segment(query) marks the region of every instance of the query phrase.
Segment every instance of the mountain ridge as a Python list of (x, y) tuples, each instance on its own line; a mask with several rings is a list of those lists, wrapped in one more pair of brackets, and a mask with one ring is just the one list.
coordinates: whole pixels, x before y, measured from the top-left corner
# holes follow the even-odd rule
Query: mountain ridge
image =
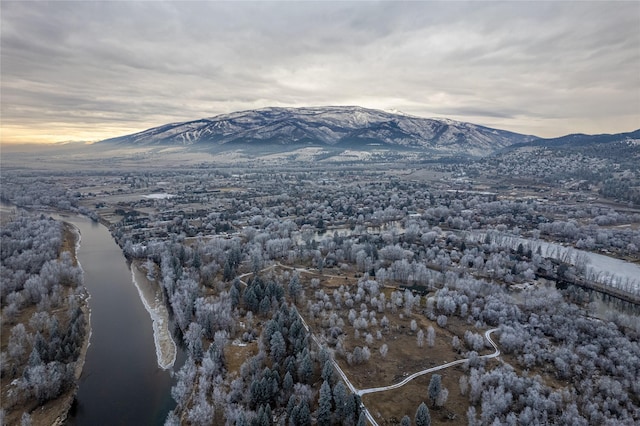
[(603, 144), (628, 140), (635, 140), (640, 139), (640, 129), (638, 129), (633, 131), (613, 134), (596, 134), (592, 135), (580, 133), (575, 133), (553, 138), (541, 138), (537, 140), (525, 143), (524, 145), (546, 146), (550, 147), (563, 146), (567, 147), (570, 146), (577, 147), (598, 144)]
[(402, 113), (395, 113), (356, 106), (329, 106), (296, 108), (272, 107), (241, 111), (188, 121), (167, 124), (132, 134), (105, 140), (98, 143), (142, 146), (165, 145), (179, 145), (184, 146), (209, 144), (213, 145), (246, 144), (345, 146), (382, 146), (401, 149), (414, 149), (453, 154), (485, 155), (514, 144), (529, 142), (540, 138), (530, 135), (526, 135), (448, 119), (425, 118)]

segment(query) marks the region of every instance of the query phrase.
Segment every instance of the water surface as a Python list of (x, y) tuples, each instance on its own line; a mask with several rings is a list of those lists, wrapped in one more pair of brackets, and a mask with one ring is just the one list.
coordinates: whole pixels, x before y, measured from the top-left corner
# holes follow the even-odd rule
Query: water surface
[(90, 301), (92, 335), (77, 395), (77, 402), (69, 416), (68, 425), (162, 425), (168, 412), (175, 404), (169, 395), (172, 384), (170, 373), (158, 367), (151, 320), (140, 299), (138, 292), (132, 282), (132, 274), (121, 251), (105, 227), (80, 217), (58, 217), (80, 229), (82, 239), (78, 257), (84, 271), (84, 281), (90, 295)]

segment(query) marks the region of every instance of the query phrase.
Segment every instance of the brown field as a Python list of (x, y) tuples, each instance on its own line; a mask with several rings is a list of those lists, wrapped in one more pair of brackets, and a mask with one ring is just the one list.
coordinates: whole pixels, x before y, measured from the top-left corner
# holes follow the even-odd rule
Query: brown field
[[(343, 308), (339, 313), (345, 322), (343, 340), (346, 351), (352, 351), (356, 346), (369, 346), (371, 357), (369, 361), (359, 365), (349, 365), (345, 357), (336, 356), (338, 362), (356, 388), (363, 389), (390, 385), (399, 382), (410, 374), (462, 358), (452, 347), (452, 338), (456, 335), (462, 340), (465, 330), (470, 329), (477, 333), (483, 334), (485, 330), (478, 330), (456, 317), (449, 317), (446, 328), (442, 328), (421, 313), (425, 301), (423, 297), (420, 308), (415, 308), (408, 317), (401, 308), (394, 313), (389, 308), (383, 313), (377, 313), (376, 318), (380, 321), (384, 315), (389, 319), (390, 325), (388, 330), (382, 332), (383, 336), (381, 340), (375, 340), (375, 333), (380, 327), (371, 327), (367, 330), (360, 330), (360, 336), (357, 340), (347, 318), (349, 309)], [(428, 403), (428, 386), (431, 379), (431, 373), (415, 379), (398, 389), (365, 395), (362, 400), (381, 426), (399, 424), (401, 418), (406, 414), (413, 418), (418, 407), (423, 402)], [(465, 369), (461, 364), (436, 372), (442, 376), (443, 387), (448, 389), (449, 395), (446, 404), (440, 408), (429, 407), (433, 424), (467, 425), (466, 412), (469, 405), (467, 397), (460, 395), (458, 382)], [(334, 288), (344, 285), (348, 287), (357, 285), (357, 281), (352, 272), (344, 276), (338, 276), (338, 270), (325, 271), (323, 276), (315, 274), (302, 274), (301, 279), (305, 283), (313, 277), (321, 278), (321, 287), (330, 295)], [(322, 335), (322, 319), (318, 318), (312, 320), (301, 305), (300, 310), (316, 335)], [(417, 321), (418, 330), (422, 329), (425, 333), (424, 347), (417, 346), (417, 332), (410, 331), (410, 323), (412, 319)], [(426, 341), (426, 330), (430, 325), (434, 328), (436, 337), (433, 348), (428, 346)], [(385, 343), (389, 346), (387, 355), (384, 359), (378, 350)], [(367, 345), (365, 338), (366, 331), (374, 335), (374, 340), (371, 345)], [(305, 284), (307, 298), (313, 301), (313, 291)], [(492, 353), (491, 348), (481, 351), (480, 355)], [(383, 291), (388, 295), (394, 290), (386, 287)]]
[(252, 342), (244, 346), (240, 346), (233, 344), (226, 346), (224, 351), (225, 355), (226, 367), (230, 375), (239, 374), (240, 372), (240, 368), (245, 361), (258, 353), (258, 349), (257, 342)]
[[(346, 351), (352, 351), (357, 346), (368, 346), (371, 352), (371, 360), (359, 365), (349, 365), (345, 356), (336, 355), (336, 360), (357, 389), (364, 389), (390, 385), (402, 381), (406, 376), (422, 370), (465, 358), (452, 348), (452, 339), (455, 335), (462, 341), (466, 329), (484, 335), (485, 329), (478, 329), (455, 316), (449, 318), (446, 326), (442, 328), (422, 314), (425, 304), (424, 296), (419, 307), (415, 307), (408, 317), (401, 308), (394, 312), (387, 308), (384, 313), (375, 313), (379, 322), (384, 315), (391, 321), (388, 330), (382, 331), (382, 340), (375, 339), (375, 332), (382, 327), (369, 326), (369, 330), (360, 330), (360, 336), (357, 340), (354, 335), (354, 328), (347, 322), (348, 308), (337, 311), (345, 322), (343, 340)], [(456, 365), (433, 373), (420, 376), (398, 389), (365, 395), (362, 400), (380, 425), (397, 425), (405, 414), (413, 420), (418, 407), (423, 401), (429, 406), (433, 425), (468, 425), (466, 414), (469, 404), (468, 397), (460, 394), (459, 379), (466, 371), (464, 365)], [(310, 279), (320, 278), (320, 288), (328, 294), (343, 285), (352, 293), (356, 290), (359, 275), (352, 270), (343, 271), (337, 268), (326, 268), (321, 275), (309, 265), (297, 265), (307, 300), (314, 300), (314, 290), (310, 286)], [(244, 361), (258, 352), (254, 343), (244, 347), (228, 346), (226, 354), (230, 372), (237, 372)], [(430, 406), (428, 398), (428, 386), (433, 374), (441, 374), (443, 387), (449, 390), (447, 402), (440, 408)], [(535, 368), (528, 371), (529, 375), (539, 375), (545, 384), (555, 389), (564, 388), (568, 384), (555, 378), (552, 369)], [(485, 367), (488, 371), (503, 362), (511, 365), (520, 376), (524, 373), (515, 356), (502, 354), (500, 358), (487, 360)], [(316, 336), (324, 335), (323, 318), (311, 319), (304, 304), (300, 303), (298, 308)], [(417, 332), (410, 331), (410, 323), (412, 319), (417, 321), (417, 329), (426, 332), (423, 348), (417, 346)], [(430, 325), (435, 329), (434, 347), (427, 346), (426, 331)], [(378, 350), (385, 342), (389, 346), (387, 355), (384, 359)], [(291, 272), (291, 267), (283, 265), (276, 268), (276, 273)], [(365, 338), (367, 331), (374, 336), (373, 344), (367, 345)], [(381, 289), (388, 297), (395, 289), (391, 285)], [(494, 349), (485, 348), (478, 354), (483, 355), (492, 353)], [(359, 306), (353, 308), (358, 312)], [(300, 270), (307, 267), (311, 270)]]

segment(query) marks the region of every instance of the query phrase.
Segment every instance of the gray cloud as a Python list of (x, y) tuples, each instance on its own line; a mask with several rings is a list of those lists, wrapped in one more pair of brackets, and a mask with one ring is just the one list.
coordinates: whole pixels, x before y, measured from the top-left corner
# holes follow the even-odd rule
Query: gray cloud
[(28, 131), (54, 138), (59, 130), (61, 139), (72, 137), (98, 139), (169, 122), (199, 118), (220, 113), (272, 105), (289, 106), (351, 104), (402, 111), (423, 116), (443, 116), (547, 137), (572, 132), (618, 132), (640, 127), (640, 2), (502, 2), (498, 3), (364, 2), (239, 2), (48, 2), (1, 2), (1, 63), (3, 140), (11, 140), (14, 134)]

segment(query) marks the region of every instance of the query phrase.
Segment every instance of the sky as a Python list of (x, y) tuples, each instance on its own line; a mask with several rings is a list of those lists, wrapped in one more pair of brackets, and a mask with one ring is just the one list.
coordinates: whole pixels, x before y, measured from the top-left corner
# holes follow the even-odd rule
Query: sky
[(2, 143), (22, 143), (100, 140), (166, 124), (267, 106), (299, 107), (303, 106), (350, 105), (397, 111), (424, 117), (445, 117), (546, 138), (572, 133), (616, 133), (640, 129), (640, 2), (368, 2), (362, 1), (324, 2), (121, 2), (14, 2), (1, 0), (0, 98)]

